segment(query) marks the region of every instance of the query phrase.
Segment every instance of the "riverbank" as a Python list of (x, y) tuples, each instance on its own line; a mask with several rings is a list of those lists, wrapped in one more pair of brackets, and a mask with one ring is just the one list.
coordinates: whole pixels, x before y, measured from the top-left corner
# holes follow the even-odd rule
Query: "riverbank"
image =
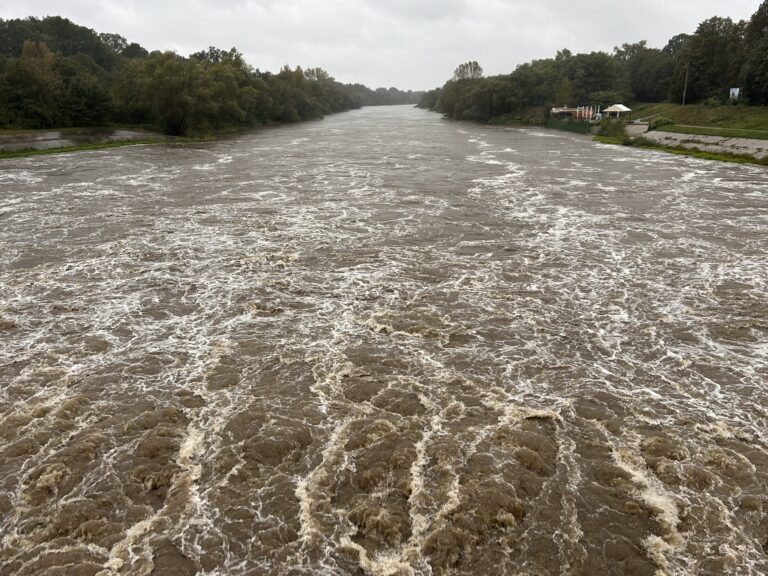
[[(661, 104), (641, 104), (634, 107), (633, 116), (637, 122), (626, 126), (626, 135), (616, 143), (715, 160), (730, 162), (768, 165), (768, 108), (751, 106), (721, 106)], [(648, 122), (661, 118), (668, 119), (671, 123), (648, 132)]]
[(663, 103), (643, 104), (631, 104), (632, 111), (631, 119), (638, 121), (648, 121), (660, 117), (671, 119), (677, 126), (688, 126), (733, 129), (763, 131), (768, 131), (768, 107), (760, 106), (727, 105), (723, 106), (710, 106), (699, 104), (682, 106), (678, 104)]
[(649, 131), (638, 136), (642, 143), (650, 143), (666, 148), (681, 149), (690, 151), (695, 150), (712, 154), (739, 157), (753, 158), (757, 163), (768, 165), (768, 140), (749, 138), (726, 137), (700, 134), (681, 133), (662, 131)]
[[(683, 106), (672, 104), (633, 104), (632, 117), (641, 121), (626, 125), (624, 134), (604, 134), (595, 136), (595, 140), (609, 144), (621, 144), (715, 160), (740, 163), (746, 162), (768, 166), (768, 107), (741, 106), (715, 106), (695, 105)], [(500, 116), (492, 119), (487, 124), (501, 126), (543, 126), (580, 133), (586, 132), (585, 125), (547, 122), (544, 109), (529, 109), (524, 114)], [(649, 132), (647, 121), (659, 117), (668, 118), (675, 123)]]
[(140, 144), (154, 144), (169, 141), (169, 138), (158, 133), (149, 131), (108, 128), (70, 128), (53, 130), (12, 130), (0, 131), (0, 159), (45, 154), (98, 149)]
[(598, 134), (593, 138), (601, 143), (622, 145), (655, 150), (705, 159), (736, 163), (747, 163), (768, 166), (768, 140), (673, 132), (661, 130), (647, 131), (647, 126), (642, 124), (630, 124), (625, 126), (621, 134)]
[[(70, 128), (36, 130), (0, 129), (0, 159), (104, 149), (133, 145), (145, 145), (190, 142), (208, 142), (242, 133), (247, 133), (260, 128), (274, 127), (287, 124), (278, 122), (269, 122), (263, 125), (244, 128), (223, 128), (192, 133), (185, 136), (171, 136), (155, 131), (128, 126), (122, 127)], [(308, 122), (322, 120), (318, 118), (303, 121)]]

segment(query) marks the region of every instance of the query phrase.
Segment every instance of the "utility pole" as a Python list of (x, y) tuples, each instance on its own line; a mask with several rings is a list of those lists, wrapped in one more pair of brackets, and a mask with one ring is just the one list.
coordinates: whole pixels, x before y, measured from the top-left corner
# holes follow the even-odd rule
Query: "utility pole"
[(688, 82), (689, 76), (689, 72), (690, 62), (688, 62), (686, 66), (686, 72), (682, 102), (682, 106), (685, 106), (687, 89)]

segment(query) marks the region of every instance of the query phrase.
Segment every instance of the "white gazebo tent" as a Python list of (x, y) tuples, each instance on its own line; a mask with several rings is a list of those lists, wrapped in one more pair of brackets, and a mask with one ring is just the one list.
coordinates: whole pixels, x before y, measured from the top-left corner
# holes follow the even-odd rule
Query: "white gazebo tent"
[(603, 110), (603, 113), (607, 113), (609, 117), (614, 114), (616, 119), (620, 118), (622, 114), (629, 114), (632, 110), (621, 104), (616, 104)]

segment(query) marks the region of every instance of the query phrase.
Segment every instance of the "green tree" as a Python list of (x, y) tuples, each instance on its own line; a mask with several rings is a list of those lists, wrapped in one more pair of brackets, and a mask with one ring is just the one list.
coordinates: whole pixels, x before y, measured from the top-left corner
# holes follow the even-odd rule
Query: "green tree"
[(150, 54), (141, 46), (118, 34), (100, 34), (58, 16), (41, 19), (0, 20), (0, 125), (39, 127), (100, 124), (109, 121), (143, 124), (152, 123), (170, 134), (183, 134), (190, 130), (256, 125), (276, 121), (292, 122), (320, 117), (324, 114), (359, 107), (364, 96), (370, 103), (387, 104), (417, 101), (420, 95), (391, 88), (373, 91), (362, 85), (344, 86), (321, 68), (300, 69), (286, 67), (276, 75), (252, 69), (236, 49), (223, 50), (212, 46), (185, 58), (171, 52)]
[(420, 98), (417, 105), (420, 108), (431, 110), (435, 110), (442, 93), (442, 88), (437, 88), (432, 90), (425, 92)]
[(729, 88), (737, 85), (745, 60), (744, 34), (746, 26), (745, 22), (734, 23), (730, 18), (713, 17), (702, 22), (698, 27), (694, 35), (687, 39), (680, 52), (671, 86), (671, 93), (675, 98), (683, 93), (686, 77), (688, 77), (686, 96), (687, 101), (692, 102), (713, 99), (724, 101), (727, 97)]
[(608, 91), (601, 91), (595, 92), (590, 95), (590, 104), (600, 106), (602, 109), (618, 103), (622, 103), (624, 100), (623, 95), (619, 92), (607, 90)]
[(249, 125), (260, 124), (267, 124), (271, 119), (271, 114), (274, 104), (270, 93), (265, 82), (260, 78), (254, 78), (249, 85), (245, 87), (240, 91), (239, 98), (239, 106), (246, 114), (247, 121)]
[[(614, 58), (619, 65), (624, 76), (624, 84), (629, 88), (622, 91), (623, 96), (632, 96), (634, 100), (642, 102), (661, 102), (667, 98), (669, 90), (671, 77), (674, 70), (674, 62), (671, 54), (659, 49), (649, 48), (644, 40), (633, 44), (625, 44), (614, 49)], [(615, 101), (621, 101), (621, 97)]]
[(590, 96), (596, 92), (612, 91), (624, 94), (629, 91), (624, 74), (619, 63), (607, 53), (601, 52), (593, 52), (588, 54), (578, 54), (569, 59), (566, 71), (566, 76), (572, 82), (574, 96), (578, 103), (585, 104), (590, 102)]
[(768, 0), (765, 0), (751, 18), (745, 29), (745, 47), (747, 51), (744, 64), (740, 76), (740, 80), (744, 87), (749, 103), (757, 105), (768, 105)]
[(60, 117), (63, 124), (71, 126), (88, 126), (103, 125), (111, 114), (112, 99), (108, 90), (105, 76), (98, 73), (100, 69), (87, 55), (82, 58), (74, 56), (59, 59), (56, 65), (56, 69), (62, 79), (62, 97), (60, 105)]
[(151, 113), (157, 123), (162, 126), (167, 135), (184, 135), (190, 126), (199, 118), (200, 108), (201, 69), (197, 61), (189, 61), (172, 52), (152, 53), (144, 62), (141, 77), (140, 98), (143, 104)]
[(674, 66), (674, 61), (670, 55), (658, 49), (643, 49), (633, 60), (630, 65), (630, 79), (632, 91), (636, 100), (643, 102), (660, 102), (665, 100), (669, 93)]
[(5, 67), (5, 72), (0, 80), (0, 101), (7, 114), (9, 124), (27, 128), (44, 128), (53, 127), (59, 124), (62, 93), (62, 82), (54, 67), (55, 57), (45, 44), (40, 42), (27, 41), (23, 45), (20, 57), (9, 60)]
[(573, 89), (571, 81), (567, 78), (563, 78), (560, 82), (554, 97), (552, 104), (555, 106), (564, 106), (573, 105), (575, 101), (573, 93)]
[(114, 54), (120, 55), (129, 46), (127, 39), (118, 34), (108, 33), (100, 33), (99, 38), (103, 44), (107, 46)]
[(681, 59), (685, 47), (692, 36), (683, 33), (673, 36), (668, 42), (662, 50), (665, 53), (672, 57), (677, 64)]
[(138, 59), (147, 57), (149, 55), (148, 51), (138, 44), (134, 42), (127, 45), (125, 49), (122, 50), (121, 55), (123, 58), (134, 59)]
[(123, 62), (113, 77), (111, 87), (112, 105), (115, 119), (120, 122), (135, 124), (143, 124), (151, 121), (151, 115), (149, 99), (145, 97), (143, 84), (144, 64), (142, 60), (134, 59)]
[(247, 114), (240, 107), (239, 103), (241, 86), (236, 68), (224, 62), (205, 67), (196, 97), (200, 103), (201, 108), (199, 112), (200, 116), (205, 118), (209, 125), (218, 127), (244, 125)]
[(478, 79), (483, 76), (483, 68), (475, 61), (468, 61), (468, 62), (461, 64), (455, 69), (453, 77), (454, 81)]

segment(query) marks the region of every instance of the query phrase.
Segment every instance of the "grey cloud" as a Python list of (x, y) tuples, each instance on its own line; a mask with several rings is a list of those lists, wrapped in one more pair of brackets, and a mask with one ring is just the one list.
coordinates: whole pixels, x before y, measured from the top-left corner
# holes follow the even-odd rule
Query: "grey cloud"
[(416, 20), (420, 22), (442, 20), (465, 15), (469, 13), (468, 0), (424, 0), (419, 2), (406, 0), (391, 0), (386, 2), (372, 3), (375, 11), (392, 16), (397, 19)]
[(323, 67), (341, 81), (424, 90), (444, 83), (458, 63), (471, 59), (479, 61), (487, 73), (509, 73), (519, 64), (535, 58), (549, 58), (565, 46), (574, 52), (609, 51), (616, 45), (646, 39), (651, 46), (662, 47), (671, 36), (683, 32), (692, 32), (701, 20), (716, 15), (747, 19), (758, 7), (761, 0), (674, 0), (637, 0), (631, 3), (612, 0), (594, 0), (584, 3), (562, 0), (323, 0), (192, 0), (184, 3), (165, 0), (69, 0), (64, 3), (52, 0), (4, 0), (0, 8), (0, 17), (60, 15), (101, 32), (116, 32), (151, 49), (175, 49), (184, 55), (210, 45), (239, 48), (254, 67), (274, 71), (284, 64)]

